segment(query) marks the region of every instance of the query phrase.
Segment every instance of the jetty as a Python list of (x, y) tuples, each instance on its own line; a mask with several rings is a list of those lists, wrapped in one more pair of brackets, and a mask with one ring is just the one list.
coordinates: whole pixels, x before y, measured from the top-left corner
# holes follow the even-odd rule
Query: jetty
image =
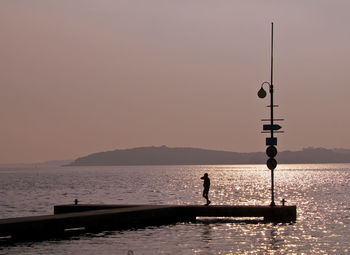
[(195, 222), (197, 217), (229, 217), (250, 218), (254, 217), (261, 218), (265, 222), (296, 222), (296, 206), (241, 206), (219, 205), (206, 206), (200, 205), (108, 205), (72, 204), (70, 205), (58, 205), (54, 206), (54, 214), (41, 216), (11, 218), (7, 219), (0, 219), (0, 237), (10, 238), (15, 240), (42, 239), (64, 236), (69, 233), (80, 232), (94, 232), (98, 231), (137, 228), (155, 225), (174, 224), (180, 222)]

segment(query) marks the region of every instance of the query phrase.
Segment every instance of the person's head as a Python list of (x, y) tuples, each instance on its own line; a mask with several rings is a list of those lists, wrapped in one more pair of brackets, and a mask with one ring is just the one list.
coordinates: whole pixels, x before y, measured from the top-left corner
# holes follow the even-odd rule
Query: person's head
[(208, 173), (205, 173), (204, 176), (206, 179), (208, 177)]

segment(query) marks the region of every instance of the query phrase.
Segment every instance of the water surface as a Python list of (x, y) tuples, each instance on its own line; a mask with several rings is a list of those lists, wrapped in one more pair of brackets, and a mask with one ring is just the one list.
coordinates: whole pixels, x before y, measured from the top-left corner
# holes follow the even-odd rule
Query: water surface
[[(7, 254), (101, 254), (126, 254), (129, 250), (137, 254), (308, 254), (350, 254), (350, 203), (348, 197), (350, 190), (350, 164), (326, 164), (304, 165), (279, 165), (275, 172), (275, 200), (278, 205), (283, 197), (289, 205), (297, 205), (297, 222), (290, 224), (267, 224), (257, 221), (246, 221), (229, 218), (201, 218), (195, 223), (180, 223), (173, 225), (121, 231), (113, 231), (90, 234), (85, 234), (64, 240), (51, 240), (33, 243), (21, 243), (10, 245), (0, 245), (0, 253)], [(76, 198), (82, 203), (124, 204), (204, 204), (206, 200), (201, 197), (202, 185), (200, 178), (206, 171), (211, 179), (210, 199), (214, 205), (270, 205), (270, 173), (264, 165), (223, 165), (205, 166), (129, 166), (107, 167), (56, 167), (34, 168), (0, 168), (0, 218), (52, 214), (54, 205), (72, 203)]]

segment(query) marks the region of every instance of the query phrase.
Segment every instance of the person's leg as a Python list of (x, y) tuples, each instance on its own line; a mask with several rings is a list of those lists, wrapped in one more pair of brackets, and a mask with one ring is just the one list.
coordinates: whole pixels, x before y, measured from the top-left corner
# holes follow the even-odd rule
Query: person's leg
[(209, 190), (207, 189), (206, 188), (203, 192), (203, 196), (206, 200), (207, 202), (207, 206), (210, 202), (208, 198), (208, 194)]
[(207, 201), (208, 206), (211, 202), (208, 197), (208, 194), (209, 190), (208, 190), (206, 198), (207, 200)]

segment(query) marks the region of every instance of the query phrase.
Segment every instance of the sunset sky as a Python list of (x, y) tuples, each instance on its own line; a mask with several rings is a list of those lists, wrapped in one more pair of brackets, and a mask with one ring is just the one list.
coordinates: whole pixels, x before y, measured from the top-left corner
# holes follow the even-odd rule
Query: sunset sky
[(270, 39), (271, 21), (275, 24), (275, 66), (274, 71), (275, 101), (280, 107), (276, 109), (276, 117), (286, 119), (280, 123), (285, 133), (278, 136), (278, 150), (298, 150), (305, 147), (350, 148), (350, 121), (349, 106), (350, 84), (350, 0), (297, 0), (291, 1), (239, 0), (93, 0), (1, 0), (0, 5), (0, 163), (27, 163), (61, 159), (73, 159), (95, 152), (144, 146), (194, 147), (242, 152), (262, 151), (266, 149), (261, 119), (269, 117), (268, 99), (259, 99), (256, 94), (262, 82), (270, 79)]

